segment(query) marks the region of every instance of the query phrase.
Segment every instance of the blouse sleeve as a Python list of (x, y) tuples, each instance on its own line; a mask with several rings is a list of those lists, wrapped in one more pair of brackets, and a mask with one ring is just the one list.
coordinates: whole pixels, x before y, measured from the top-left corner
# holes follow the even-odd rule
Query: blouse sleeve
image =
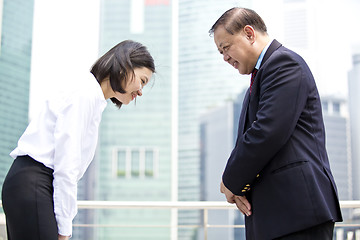
[(93, 108), (91, 101), (85, 97), (76, 97), (76, 99), (65, 105), (58, 113), (54, 134), (55, 142), (54, 169), (54, 178), (53, 182), (54, 192), (54, 211), (58, 226), (58, 231), (60, 235), (67, 236), (72, 236), (72, 221), (77, 213), (77, 182), (78, 182), (81, 169), (82, 159), (82, 149), (83, 141), (86, 141), (86, 131), (92, 116)]

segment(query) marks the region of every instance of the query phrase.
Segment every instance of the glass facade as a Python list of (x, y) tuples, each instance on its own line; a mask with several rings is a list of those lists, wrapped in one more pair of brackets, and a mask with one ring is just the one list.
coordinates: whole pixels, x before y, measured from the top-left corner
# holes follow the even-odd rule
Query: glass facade
[[(205, 112), (201, 117), (200, 135), (201, 147), (201, 201), (224, 201), (224, 195), (214, 186), (218, 186), (224, 169), (227, 161), (235, 144), (238, 132), (238, 124), (243, 101), (247, 88), (233, 101), (228, 102), (223, 105)], [(208, 222), (212, 225), (244, 225), (244, 216), (237, 210), (220, 211), (218, 210), (208, 212)], [(220, 228), (213, 229), (207, 238), (209, 240), (230, 240), (245, 239), (245, 232), (243, 228)], [(200, 231), (198, 235), (198, 239), (203, 239), (205, 234)]]
[(21, 135), (27, 126), (28, 122), (29, 95), (30, 75), (32, 40), (33, 16), (33, 10), (34, 0), (2, 0), (0, 10), (0, 21), (1, 25), (0, 30), (1, 37), (0, 58), (0, 116), (0, 189), (2, 186), (3, 181), (12, 162), (12, 158), (8, 155), (16, 146), (18, 139)]
[[(250, 0), (241, 1), (229, 0), (225, 1), (209, 0), (181, 0), (179, 3), (179, 201), (196, 201), (200, 200), (201, 175), (200, 146), (200, 115), (212, 108), (220, 105), (229, 100), (234, 99), (241, 89), (247, 86), (250, 80), (249, 76), (242, 76), (228, 64), (224, 62), (215, 45), (213, 37), (210, 37), (208, 31), (219, 17), (227, 10), (235, 6), (251, 7)], [(199, 212), (188, 210), (181, 210), (179, 213), (179, 224), (198, 224), (200, 220)], [(179, 239), (193, 239), (197, 234), (197, 229), (179, 229)]]
[[(171, 40), (172, 6), (170, 1), (148, 0), (143, 1), (133, 0), (120, 1), (104, 0), (101, 3), (100, 28), (100, 56), (119, 42), (128, 39), (138, 41), (146, 46), (154, 58), (157, 72), (152, 79), (144, 89), (142, 97), (138, 97), (135, 103), (131, 103), (118, 109), (110, 102), (103, 114), (99, 135), (98, 153), (95, 161), (96, 191), (95, 200), (142, 201), (171, 201), (171, 116), (171, 93), (172, 83), (171, 74), (172, 44)], [(118, 211), (108, 210), (98, 211), (95, 217), (95, 222), (99, 224), (155, 224), (169, 225), (170, 221), (170, 211), (154, 210), (122, 210)], [(170, 238), (170, 228), (143, 228), (139, 229), (129, 228), (99, 228), (95, 234), (95, 239), (154, 239), (158, 240)]]
[[(359, 173), (360, 169), (360, 115), (359, 106), (360, 98), (359, 94), (360, 88), (360, 50), (353, 55), (352, 68), (348, 75), (349, 93), (349, 109), (350, 121), (351, 143), (352, 171), (353, 182), (352, 180), (353, 199), (360, 200), (360, 177)], [(360, 219), (360, 214), (358, 213), (356, 218)]]
[[(346, 101), (342, 99), (330, 96), (321, 96), (322, 106), (328, 106), (323, 109), (323, 113), (326, 136), (326, 147), (331, 168), (337, 187), (339, 198), (341, 200), (353, 200), (352, 187), (351, 156), (349, 116)], [(350, 210), (346, 209), (342, 210), (344, 220), (347, 221), (350, 219)]]

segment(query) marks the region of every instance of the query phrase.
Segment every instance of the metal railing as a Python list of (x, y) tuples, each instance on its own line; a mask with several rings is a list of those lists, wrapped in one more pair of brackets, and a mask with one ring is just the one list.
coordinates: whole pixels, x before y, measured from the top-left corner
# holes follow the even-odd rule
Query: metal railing
[[(171, 240), (177, 240), (177, 228), (195, 227), (202, 228), (204, 232), (204, 240), (208, 240), (208, 232), (209, 228), (244, 228), (244, 225), (219, 225), (209, 224), (208, 219), (208, 214), (209, 210), (229, 210), (236, 209), (236, 205), (225, 202), (211, 201), (179, 201), (175, 202), (171, 201), (158, 201), (154, 202), (138, 201), (133, 201), (129, 202), (123, 201), (78, 201), (78, 208), (81, 209), (167, 209), (172, 211), (172, 221), (167, 225), (134, 225), (114, 224), (110, 225), (96, 224), (74, 224), (74, 227), (91, 227), (95, 228), (100, 227), (117, 227), (121, 228), (128, 227), (140, 228), (145, 227), (166, 227), (172, 229)], [(179, 225), (177, 221), (177, 210), (202, 210), (202, 217), (203, 221), (199, 224), (195, 225)], [(340, 201), (340, 205), (342, 209), (356, 209), (360, 211), (360, 201)], [(336, 223), (336, 227), (351, 227), (360, 228), (360, 223)], [(6, 223), (0, 222), (0, 225)]]
[[(245, 228), (245, 225), (221, 225), (209, 224), (208, 215), (209, 210), (229, 210), (236, 209), (236, 205), (228, 203), (224, 201), (179, 201), (175, 202), (169, 201), (147, 202), (143, 201), (132, 202), (116, 201), (78, 201), (78, 205), (79, 209), (165, 209), (176, 210), (173, 214), (177, 216), (177, 210), (183, 210), (185, 209), (190, 210), (202, 210), (202, 223), (197, 225), (179, 225), (176, 220), (168, 225), (111, 225), (111, 227), (140, 227), (167, 227), (174, 230), (171, 239), (176, 240), (177, 238), (177, 228), (202, 228), (204, 232), (204, 240), (208, 240), (208, 232), (209, 228)], [(340, 205), (342, 209), (360, 209), (360, 201), (340, 201)], [(337, 223), (336, 227), (356, 227), (360, 229), (360, 223)], [(110, 225), (82, 224), (76, 224), (73, 226), (82, 227), (105, 227)]]

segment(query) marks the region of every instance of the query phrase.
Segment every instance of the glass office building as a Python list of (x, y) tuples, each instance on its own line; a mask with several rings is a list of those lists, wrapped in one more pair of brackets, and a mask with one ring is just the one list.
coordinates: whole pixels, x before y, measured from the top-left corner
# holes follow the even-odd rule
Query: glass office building
[[(359, 174), (360, 168), (360, 112), (358, 107), (360, 100), (359, 94), (360, 88), (360, 50), (353, 54), (352, 69), (348, 72), (349, 100), (350, 126), (351, 138), (351, 155), (352, 185), (352, 189), (353, 197), (352, 199), (356, 200), (360, 200), (360, 178)], [(360, 211), (355, 209), (352, 213), (352, 218), (358, 222), (360, 219)]]
[[(324, 122), (326, 134), (326, 146), (331, 169), (337, 186), (338, 194), (340, 200), (352, 200), (353, 198), (352, 178), (353, 178), (352, 172), (351, 151), (350, 139), (351, 137), (350, 133), (349, 116), (348, 108), (346, 100), (339, 97), (329, 96), (321, 96), (322, 105)], [(342, 209), (343, 217), (344, 221), (347, 221), (351, 218), (349, 209)]]
[(338, 97), (328, 96), (323, 96), (321, 97), (324, 121), (326, 132), (326, 145), (332, 172), (334, 176), (337, 187), (340, 200), (353, 200), (352, 191), (351, 155), (349, 115), (346, 101)]
[[(171, 201), (171, 187), (172, 119), (171, 110), (172, 98), (171, 93), (173, 84), (171, 79), (172, 63), (172, 36), (172, 2), (167, 0), (127, 0), (121, 1), (101, 0), (100, 27), (100, 56), (118, 43), (127, 39), (138, 41), (146, 46), (154, 58), (157, 72), (153, 78), (143, 90), (143, 96), (126, 106), (125, 105), (118, 109), (109, 101), (108, 107), (104, 111), (100, 128), (98, 151), (94, 162), (96, 183), (95, 199), (111, 201)], [(135, 224), (139, 225), (154, 224), (169, 225), (171, 217), (170, 210), (101, 210), (95, 216), (95, 223), (102, 224)], [(97, 228), (94, 239), (152, 239), (156, 240), (170, 239), (170, 228)]]
[(33, 16), (33, 0), (0, 0), (0, 34), (1, 38), (0, 43), (0, 113), (0, 189), (2, 186), (3, 181), (12, 162), (12, 158), (8, 155), (16, 146), (18, 139), (25, 129), (28, 123), (29, 95), (32, 40)]
[[(219, 179), (221, 179), (223, 171), (226, 165), (226, 162), (230, 155), (235, 145), (237, 137), (240, 114), (243, 102), (247, 89), (246, 89), (233, 101), (229, 101), (218, 107), (210, 109), (201, 116), (200, 134), (201, 144), (200, 150), (201, 162), (201, 201), (224, 201), (224, 196), (215, 186), (219, 186)], [(237, 209), (232, 210), (210, 210), (208, 213), (208, 223), (211, 225), (243, 225), (245, 222), (244, 216)], [(242, 228), (214, 228), (209, 230), (207, 240), (230, 240), (245, 239), (245, 230)], [(199, 230), (198, 239), (204, 239), (203, 232)]]
[[(249, 76), (242, 76), (233, 68), (228, 64), (224, 62), (215, 45), (213, 37), (209, 36), (208, 31), (219, 17), (227, 10), (235, 6), (251, 7), (250, 0), (241, 1), (229, 0), (225, 1), (207, 0), (181, 0), (179, 3), (179, 201), (197, 201), (201, 199), (200, 192), (201, 183), (200, 142), (200, 116), (210, 108), (220, 105), (225, 101), (230, 99), (234, 99), (241, 89), (248, 85), (250, 79)], [(200, 220), (199, 212), (190, 210), (181, 210), (179, 213), (179, 224), (198, 224)], [(192, 239), (197, 235), (198, 229), (179, 229), (179, 239)], [(219, 161), (227, 161), (225, 159)]]
[(349, 108), (350, 112), (351, 134), (352, 153), (353, 167), (353, 189), (354, 199), (360, 199), (360, 178), (359, 176), (360, 164), (360, 112), (358, 106), (359, 101), (360, 102), (359, 92), (360, 88), (360, 51), (353, 55), (353, 66), (348, 76), (349, 88)]

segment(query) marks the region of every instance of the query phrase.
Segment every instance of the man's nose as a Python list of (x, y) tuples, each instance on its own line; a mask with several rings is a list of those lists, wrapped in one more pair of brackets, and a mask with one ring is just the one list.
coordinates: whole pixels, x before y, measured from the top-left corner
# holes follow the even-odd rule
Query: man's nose
[(228, 54), (224, 53), (223, 56), (224, 61), (227, 62), (229, 61), (230, 57)]

